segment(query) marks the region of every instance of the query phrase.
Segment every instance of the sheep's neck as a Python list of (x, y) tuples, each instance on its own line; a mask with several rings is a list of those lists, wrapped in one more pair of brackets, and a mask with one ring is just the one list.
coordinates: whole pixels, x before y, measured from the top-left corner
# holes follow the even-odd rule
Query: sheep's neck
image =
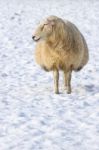
[(50, 47), (55, 49), (58, 45), (58, 42), (48, 41), (46, 41), (47, 45)]
[(58, 39), (56, 40), (47, 40), (46, 43), (49, 47), (55, 50), (57, 50), (64, 49), (66, 46), (66, 42), (61, 41), (63, 40)]

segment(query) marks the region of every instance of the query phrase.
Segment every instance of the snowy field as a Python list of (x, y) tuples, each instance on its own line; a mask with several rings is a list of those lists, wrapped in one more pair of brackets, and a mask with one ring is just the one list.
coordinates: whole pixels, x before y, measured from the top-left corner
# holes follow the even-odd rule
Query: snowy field
[[(97, 0), (50, 0), (0, 0), (0, 150), (99, 150), (99, 34), (99, 1)], [(62, 77), (61, 75), (60, 82), (60, 87), (61, 95), (55, 95), (53, 91), (53, 78), (52, 73), (47, 73), (42, 70), (35, 62), (34, 57), (34, 52), (35, 44), (32, 40), (32, 33), (39, 21), (50, 15), (55, 15), (69, 20), (76, 24), (83, 34), (88, 44), (89, 49), (90, 53), (90, 59), (88, 64), (82, 71), (77, 73), (73, 73), (72, 84), (72, 89), (73, 91), (71, 95), (67, 95), (65, 91), (63, 91)]]

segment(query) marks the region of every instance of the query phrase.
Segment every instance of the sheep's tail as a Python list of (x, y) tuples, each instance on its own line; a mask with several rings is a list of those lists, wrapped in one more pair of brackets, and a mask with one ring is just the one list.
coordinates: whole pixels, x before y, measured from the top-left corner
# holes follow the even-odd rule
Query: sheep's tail
[(80, 71), (83, 67), (81, 66), (79, 67), (73, 71), (77, 72)]

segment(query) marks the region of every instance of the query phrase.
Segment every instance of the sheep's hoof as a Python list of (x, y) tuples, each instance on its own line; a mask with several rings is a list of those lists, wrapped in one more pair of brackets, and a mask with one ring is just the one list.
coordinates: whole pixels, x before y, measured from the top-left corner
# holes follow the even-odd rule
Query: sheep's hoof
[(71, 89), (68, 89), (67, 92), (67, 94), (71, 94)]
[(71, 91), (67, 91), (67, 94), (71, 94)]
[(59, 91), (55, 91), (55, 94), (59, 94)]
[(71, 94), (71, 88), (68, 88), (67, 86), (63, 89), (67, 91), (67, 94)]

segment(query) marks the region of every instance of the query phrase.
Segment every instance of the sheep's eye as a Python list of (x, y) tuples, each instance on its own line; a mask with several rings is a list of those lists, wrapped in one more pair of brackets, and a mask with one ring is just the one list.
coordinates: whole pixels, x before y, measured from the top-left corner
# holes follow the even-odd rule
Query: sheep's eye
[(49, 24), (44, 24), (44, 26), (48, 25)]
[(45, 24), (41, 27), (41, 31), (44, 31), (42, 30), (47, 28), (45, 27), (49, 24)]
[(43, 28), (47, 26), (49, 24), (45, 24), (44, 23)]

